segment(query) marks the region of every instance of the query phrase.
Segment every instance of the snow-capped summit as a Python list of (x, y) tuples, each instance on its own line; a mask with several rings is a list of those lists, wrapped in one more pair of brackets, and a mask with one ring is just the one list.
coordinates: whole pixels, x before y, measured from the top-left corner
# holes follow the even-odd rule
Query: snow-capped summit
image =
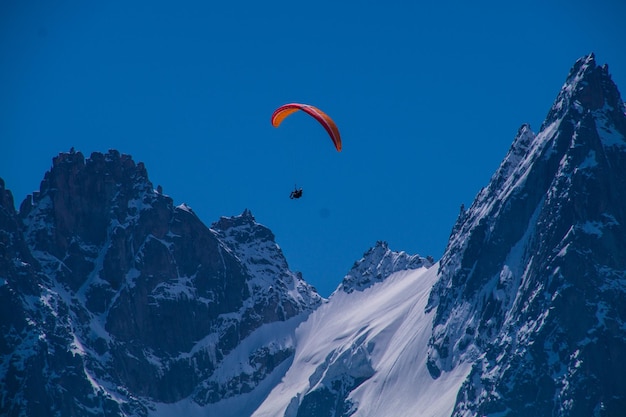
[(618, 306), (626, 302), (626, 289), (623, 278), (626, 274), (626, 121), (623, 102), (606, 66), (598, 67), (592, 54), (576, 62), (539, 132), (535, 136), (524, 127), (489, 185), (480, 192), (472, 205), (457, 221), (440, 265), (440, 278), (430, 295), (429, 309), (436, 309), (428, 357), (430, 372), (434, 379), (464, 363), (474, 363), (471, 373), (460, 392), (453, 416), (482, 415), (514, 411), (514, 415), (617, 415), (626, 408), (626, 378), (621, 370), (626, 343), (622, 326), (626, 318)]
[(256, 276), (264, 276), (268, 273), (273, 274), (280, 272), (288, 268), (287, 263), (280, 248), (276, 243), (274, 234), (266, 227), (256, 222), (250, 210), (246, 209), (241, 215), (229, 217), (222, 217), (216, 222), (211, 225), (211, 229), (233, 252), (248, 268)]
[[(599, 112), (605, 114), (603, 122), (619, 123), (620, 115), (624, 114), (624, 105), (617, 87), (610, 77), (608, 65), (597, 66), (595, 56), (592, 52), (587, 56), (579, 59), (572, 68), (552, 107), (545, 120), (542, 130), (555, 121), (566, 118), (566, 113), (574, 111), (582, 115), (591, 112)], [(596, 117), (600, 114), (596, 113)]]
[(403, 251), (397, 252), (391, 250), (386, 241), (378, 241), (375, 246), (366, 251), (361, 259), (355, 262), (352, 268), (344, 278), (336, 291), (342, 291), (348, 293), (355, 291), (361, 291), (378, 282), (380, 282), (393, 273), (404, 270), (411, 270), (421, 268), (429, 268), (433, 263), (432, 258), (424, 258), (418, 255), (410, 255)]
[(298, 303), (288, 315), (290, 316), (303, 309), (308, 309), (318, 306), (323, 300), (316, 290), (302, 279), (301, 274), (291, 271), (280, 247), (275, 241), (275, 237), (271, 230), (257, 222), (249, 209), (245, 209), (241, 215), (229, 217), (223, 217), (212, 225), (211, 229), (224, 244), (237, 258), (246, 269), (251, 277), (248, 281), (249, 292), (259, 298), (261, 294), (274, 297), (281, 293), (290, 300)]

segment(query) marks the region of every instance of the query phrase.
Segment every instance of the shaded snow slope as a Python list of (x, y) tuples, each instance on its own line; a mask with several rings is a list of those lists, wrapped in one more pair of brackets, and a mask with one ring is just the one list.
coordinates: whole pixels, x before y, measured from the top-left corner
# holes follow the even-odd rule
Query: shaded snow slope
[[(241, 375), (249, 375), (250, 381), (255, 374), (268, 374), (251, 390), (245, 391), (238, 395), (213, 403), (200, 405), (190, 397), (174, 403), (161, 403), (155, 402), (149, 405), (149, 417), (173, 417), (177, 416), (196, 417), (207, 416), (238, 417), (251, 415), (267, 396), (273, 387), (279, 384), (290, 365), (296, 340), (295, 335), (296, 329), (306, 317), (307, 313), (302, 314), (284, 321), (268, 323), (262, 326), (240, 342), (236, 348), (225, 357), (219, 370), (212, 375), (210, 382), (214, 384), (227, 386)], [(285, 359), (270, 371), (260, 355), (255, 356), (255, 352), (263, 352), (265, 356), (271, 357), (277, 355)]]
[(290, 417), (314, 415), (395, 416), (450, 416), (458, 389), (469, 371), (469, 366), (461, 366), (435, 380), (430, 375), (426, 366), (427, 346), (432, 324), (432, 314), (424, 312), (430, 290), (437, 277), (435, 268), (395, 272), (383, 281), (360, 292), (345, 293), (341, 291), (336, 292), (327, 303), (316, 310), (296, 331), (297, 344), (294, 361), (281, 383), (274, 388), (269, 396), (253, 415), (257, 417), (281, 416)]

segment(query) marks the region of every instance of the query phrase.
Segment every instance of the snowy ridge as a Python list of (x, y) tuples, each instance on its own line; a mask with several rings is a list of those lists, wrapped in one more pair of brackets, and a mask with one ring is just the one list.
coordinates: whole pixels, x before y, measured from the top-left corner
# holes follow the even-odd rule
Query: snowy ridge
[[(191, 397), (172, 403), (149, 402), (149, 416), (158, 417), (178, 416), (183, 415), (190, 417), (213, 415), (227, 417), (250, 416), (267, 396), (273, 387), (278, 384), (290, 365), (296, 343), (295, 336), (295, 329), (305, 320), (308, 312), (282, 322), (276, 322), (263, 325), (246, 338), (232, 351), (223, 359), (221, 367), (202, 384), (206, 386), (230, 385), (233, 390), (239, 391), (238, 395), (229, 395), (218, 401), (212, 402)], [(262, 355), (271, 356), (284, 356), (288, 358), (273, 369), (252, 389), (242, 389), (244, 384), (256, 374), (264, 374), (267, 370)], [(238, 381), (235, 387), (232, 381)]]
[(375, 246), (369, 249), (353, 266), (335, 292), (342, 291), (346, 293), (350, 293), (354, 291), (361, 291), (383, 280), (393, 273), (399, 271), (416, 269), (424, 267), (427, 268), (431, 267), (434, 261), (432, 258), (424, 258), (418, 255), (410, 255), (403, 251), (399, 252), (395, 252), (390, 250), (387, 242), (382, 241), (378, 241)]
[(319, 305), (324, 299), (308, 284), (303, 280), (300, 274), (290, 271), (286, 260), (280, 248), (276, 243), (273, 233), (267, 228), (256, 221), (250, 210), (246, 209), (241, 215), (232, 217), (223, 217), (210, 228), (224, 244), (244, 265), (252, 278), (248, 282), (250, 293), (256, 295), (261, 293), (268, 294), (276, 290), (284, 292), (303, 307), (308, 308)]

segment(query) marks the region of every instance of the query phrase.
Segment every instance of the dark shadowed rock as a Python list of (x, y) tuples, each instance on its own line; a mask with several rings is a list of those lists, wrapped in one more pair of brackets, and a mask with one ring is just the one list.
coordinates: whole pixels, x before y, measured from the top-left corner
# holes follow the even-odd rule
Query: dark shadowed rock
[[(257, 223), (248, 209), (240, 216), (221, 219), (213, 229), (207, 227), (186, 204), (175, 207), (171, 198), (153, 189), (144, 165), (116, 151), (92, 154), (89, 158), (73, 151), (56, 156), (38, 191), (25, 199), (16, 214), (10, 193), (0, 186), (0, 267), (9, 274), (0, 283), (3, 334), (0, 347), (6, 353), (3, 393), (19, 402), (3, 402), (0, 412), (14, 415), (21, 407), (41, 416), (60, 407), (63, 415), (99, 415), (146, 414), (150, 402), (170, 403), (189, 397), (200, 403), (214, 402), (255, 389), (261, 380), (293, 355), (291, 348), (257, 344), (249, 356), (250, 366), (228, 378), (214, 376), (223, 361), (244, 339), (261, 326), (291, 319), (303, 320), (323, 299), (289, 268), (270, 230)], [(268, 335), (267, 344), (274, 343)]]

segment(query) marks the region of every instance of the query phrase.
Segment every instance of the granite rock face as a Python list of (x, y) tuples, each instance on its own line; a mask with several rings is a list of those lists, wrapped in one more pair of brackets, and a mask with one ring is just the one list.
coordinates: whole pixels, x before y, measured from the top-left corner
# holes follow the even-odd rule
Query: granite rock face
[(253, 390), (272, 370), (289, 359), (292, 349), (287, 345), (279, 346), (269, 337), (248, 352), (249, 364), (238, 373), (218, 378), (223, 360), (249, 335), (266, 324), (302, 319), (324, 300), (300, 276), (290, 270), (270, 230), (256, 222), (249, 210), (236, 217), (223, 218), (212, 227), (206, 227), (187, 205), (174, 206), (172, 199), (153, 189), (144, 166), (117, 152), (94, 153), (87, 159), (79, 152), (73, 151), (56, 156), (37, 193), (25, 200), (16, 214), (10, 193), (2, 188), (2, 270), (7, 272), (0, 288), (7, 314), (3, 314), (3, 392), (17, 400), (0, 402), (2, 414), (29, 415), (40, 409), (52, 414), (58, 407), (62, 414), (97, 415), (147, 414), (148, 403), (172, 403), (186, 398), (203, 405)]

